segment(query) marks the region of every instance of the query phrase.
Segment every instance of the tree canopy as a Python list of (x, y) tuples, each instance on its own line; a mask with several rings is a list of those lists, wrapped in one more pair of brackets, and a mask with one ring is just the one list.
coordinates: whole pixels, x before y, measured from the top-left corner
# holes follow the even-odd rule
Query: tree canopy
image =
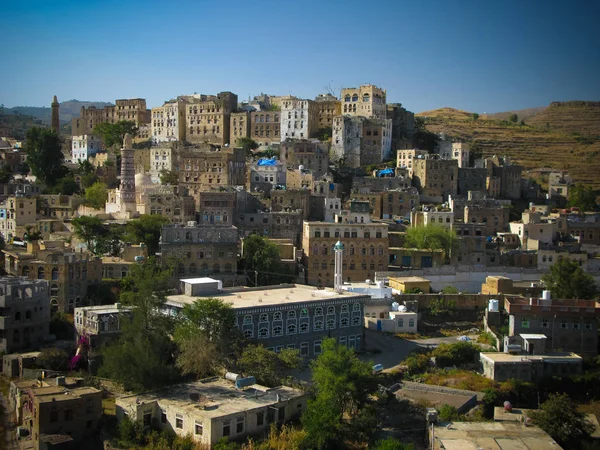
[(170, 185), (174, 186), (178, 185), (179, 181), (179, 176), (177, 172), (164, 169), (160, 171), (160, 181), (161, 185)]
[(446, 260), (450, 257), (451, 250), (456, 246), (457, 238), (455, 231), (440, 225), (434, 224), (429, 224), (425, 226), (414, 226), (407, 229), (405, 236), (405, 247), (410, 247), (420, 249), (428, 250), (432, 253), (437, 250), (443, 250)]
[(85, 189), (85, 204), (95, 209), (104, 209), (106, 202), (108, 198), (108, 193), (107, 184), (100, 182), (96, 182)]
[(126, 226), (126, 239), (130, 242), (138, 243), (142, 242), (147, 246), (149, 255), (155, 255), (159, 250), (159, 243), (161, 235), (162, 226), (170, 222), (167, 217), (160, 215), (141, 215), (140, 217), (129, 221)]
[(583, 270), (577, 262), (566, 258), (559, 258), (557, 262), (550, 267), (550, 272), (543, 276), (542, 280), (551, 293), (555, 298), (572, 299), (576, 298), (583, 299), (591, 299), (598, 295), (598, 288), (593, 278)]
[(113, 124), (113, 123), (104, 122), (97, 125), (93, 128), (93, 133), (101, 138), (106, 148), (118, 147), (122, 145), (124, 137), (127, 133), (133, 136), (137, 135), (138, 129), (133, 121), (120, 121)]
[(283, 379), (288, 371), (300, 367), (301, 359), (298, 349), (283, 349), (278, 354), (259, 345), (250, 344), (245, 348), (237, 362), (238, 366), (244, 374), (255, 376), (258, 383), (266, 386), (273, 387), (280, 385)]
[(592, 211), (596, 210), (597, 205), (596, 201), (597, 197), (596, 193), (591, 186), (587, 186), (582, 184), (578, 184), (570, 188), (568, 195), (569, 199), (568, 204), (571, 207), (577, 207), (581, 211)]
[(243, 148), (245, 152), (247, 155), (251, 154), (251, 150), (255, 150), (260, 146), (257, 142), (252, 139), (248, 137), (242, 137), (237, 139), (236, 144), (239, 147)]
[(63, 165), (64, 157), (62, 150), (62, 145), (59, 136), (52, 129), (33, 127), (28, 130), (26, 134), (25, 149), (27, 156), (27, 162), (33, 175), (37, 177), (45, 186), (53, 186), (68, 173), (68, 169)]
[(281, 261), (279, 250), (276, 244), (268, 239), (254, 233), (243, 240), (243, 253), (242, 264), (244, 269), (258, 272), (257, 280), (259, 285), (265, 285), (289, 282), (293, 281), (294, 275), (286, 272)]

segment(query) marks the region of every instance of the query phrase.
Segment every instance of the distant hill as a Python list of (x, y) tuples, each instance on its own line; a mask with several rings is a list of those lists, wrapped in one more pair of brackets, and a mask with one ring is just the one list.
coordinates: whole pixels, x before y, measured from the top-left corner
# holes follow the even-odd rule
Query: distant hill
[(517, 114), (519, 121), (524, 120), (522, 121), (528, 122), (529, 119), (541, 113), (549, 107), (545, 106), (544, 107), (528, 108), (526, 109), (503, 112), (488, 114), (488, 116), (502, 120), (509, 120), (509, 117), (513, 114)]
[(9, 137), (16, 139), (24, 139), (26, 131), (30, 128), (36, 126), (46, 126), (41, 119), (27, 115), (5, 108), (0, 108), (0, 136)]
[[(94, 102), (86, 101), (71, 100), (64, 102), (60, 102), (60, 111), (59, 109), (61, 123), (70, 122), (73, 117), (78, 117), (82, 106), (86, 107), (94, 106), (98, 108), (101, 108), (112, 105), (112, 103), (104, 102)], [(17, 112), (21, 114), (31, 116), (41, 120), (45, 124), (49, 125), (51, 121), (51, 107), (40, 107), (18, 106), (11, 108), (4, 108), (5, 111), (13, 112)]]
[[(553, 104), (544, 108), (535, 108), (521, 111), (540, 111), (525, 119), (525, 125), (512, 123), (492, 115), (481, 115), (476, 121), (470, 112), (446, 108), (416, 114), (425, 119), (425, 126), (429, 131), (446, 134), (449, 138), (462, 140), (471, 144), (474, 150), (485, 156), (508, 156), (514, 161), (524, 166), (526, 170), (538, 169), (544, 167), (562, 170), (568, 170), (575, 181), (591, 185), (596, 189), (600, 188), (600, 104), (592, 102), (566, 102)], [(544, 181), (538, 174), (530, 173), (531, 176)]]

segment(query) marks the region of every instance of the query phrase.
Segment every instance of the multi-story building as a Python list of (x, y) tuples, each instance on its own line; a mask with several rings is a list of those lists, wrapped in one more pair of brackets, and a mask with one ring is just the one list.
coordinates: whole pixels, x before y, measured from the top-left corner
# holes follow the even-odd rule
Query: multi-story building
[(423, 210), (419, 211), (412, 211), (410, 215), (411, 219), (411, 226), (418, 226), (437, 225), (448, 229), (452, 228), (455, 221), (454, 212), (448, 209), (443, 208), (429, 207), (423, 207)]
[(118, 99), (115, 106), (108, 106), (99, 109), (93, 106), (87, 108), (83, 106), (80, 111), (80, 116), (72, 119), (72, 135), (75, 136), (90, 134), (95, 126), (101, 123), (116, 123), (120, 121), (133, 121), (137, 127), (145, 124), (149, 124), (151, 118), (150, 110), (146, 110), (146, 103), (145, 99)]
[(464, 223), (475, 223), (482, 224), (486, 227), (484, 232), (486, 236), (496, 236), (496, 233), (505, 231), (508, 226), (510, 208), (503, 205), (477, 204), (465, 205), (464, 212)]
[(239, 229), (241, 235), (245, 237), (251, 234), (257, 234), (274, 239), (288, 239), (298, 246), (301, 241), (302, 227), (304, 215), (304, 210), (268, 212), (253, 212), (247, 213), (239, 211), (236, 215), (235, 220), (235, 224)]
[[(161, 172), (166, 171), (173, 171), (175, 168), (177, 151), (177, 147), (163, 144), (152, 148), (149, 151), (149, 161), (150, 167), (149, 172), (153, 182), (159, 183)], [(145, 173), (145, 171), (136, 170), (136, 173)], [(139, 152), (137, 150), (133, 153), (135, 155)], [(136, 169), (140, 166), (136, 165)], [(134, 165), (135, 163), (135, 156), (134, 157)], [(142, 166), (143, 168), (143, 161)]]
[(76, 163), (79, 162), (87, 161), (89, 157), (96, 155), (96, 153), (104, 151), (103, 141), (98, 136), (91, 134), (72, 136), (72, 162)]
[(318, 128), (319, 130), (331, 128), (333, 124), (333, 117), (337, 116), (341, 114), (341, 102), (334, 96), (328, 93), (329, 94), (319, 94), (315, 99), (318, 117)]
[(19, 194), (14, 196), (8, 197), (4, 202), (0, 204), (0, 232), (5, 241), (9, 241), (13, 238), (17, 237), (19, 238), (23, 237), (26, 231), (26, 227), (30, 226), (32, 230), (37, 230), (37, 225), (36, 220), (37, 216), (36, 207), (36, 199), (32, 197), (25, 197)]
[(289, 139), (282, 142), (280, 154), (282, 163), (288, 168), (311, 170), (317, 176), (327, 173), (329, 168), (329, 144), (315, 140), (293, 140)]
[(273, 111), (254, 111), (250, 112), (250, 137), (255, 141), (261, 144), (267, 145), (280, 142), (281, 134), (280, 119), (281, 113), (277, 110)]
[(303, 222), (302, 247), (304, 251), (304, 265), (308, 272), (307, 280), (308, 284), (316, 286), (327, 286), (333, 282), (334, 262), (334, 256), (333, 247), (338, 240), (342, 242), (345, 248), (344, 252), (343, 275), (345, 281), (363, 281), (367, 279), (374, 279), (376, 271), (382, 271), (387, 270), (389, 249), (388, 228), (387, 224), (371, 222), (369, 210), (371, 206), (365, 202), (354, 202), (349, 211), (343, 210), (340, 215), (336, 216), (334, 223), (320, 222)]
[(459, 167), (458, 172), (458, 195), (467, 196), (469, 191), (477, 191), (489, 194), (493, 196), (493, 192), (488, 192), (488, 183), (490, 180), (488, 169), (484, 168)]
[(549, 174), (548, 179), (548, 193), (550, 197), (555, 199), (559, 198), (563, 198), (563, 204), (568, 198), (569, 190), (573, 182), (571, 178), (568, 173), (562, 172), (554, 172)]
[(235, 192), (225, 192), (214, 190), (209, 191), (203, 191), (199, 193), (198, 224), (201, 226), (228, 227), (233, 226), (234, 214), (235, 210), (236, 196)]
[(238, 139), (250, 137), (250, 112), (239, 112), (230, 114), (230, 145), (236, 145)]
[(171, 386), (164, 390), (120, 397), (116, 401), (116, 419), (121, 420), (127, 417), (142, 426), (148, 426), (155, 424), (162, 430), (173, 432), (181, 436), (191, 436), (193, 440), (202, 444), (204, 448), (213, 448), (222, 439), (244, 440), (248, 436), (264, 433), (273, 425), (297, 419), (306, 408), (307, 396), (303, 391), (283, 386), (272, 388), (250, 384), (243, 389), (236, 388), (235, 382), (215, 377), (211, 379)]
[(342, 112), (343, 115), (357, 116), (382, 120), (387, 119), (386, 91), (379, 88), (373, 85), (363, 85), (357, 88), (343, 88), (341, 92)]
[[(492, 157), (494, 158), (487, 158), (485, 161), (486, 168), (491, 169), (491, 178), (496, 179), (499, 185), (498, 195), (490, 195), (508, 199), (520, 199), (521, 193), (521, 177), (523, 168), (520, 166), (511, 164), (511, 161), (507, 158)], [(488, 185), (488, 191), (491, 191), (489, 185), (493, 184), (494, 180), (489, 180)]]
[(184, 97), (164, 103), (163, 106), (152, 108), (151, 113), (151, 137), (154, 144), (166, 141), (186, 141), (186, 101)]
[(511, 233), (518, 235), (523, 248), (528, 249), (537, 250), (540, 244), (552, 244), (559, 236), (559, 226), (560, 221), (553, 218), (543, 217), (538, 212), (524, 211), (521, 220), (517, 222), (510, 222), (509, 225)]
[(490, 263), (498, 262), (500, 256), (495, 254), (494, 249), (489, 249), (493, 256), (487, 257), (487, 237), (485, 233), (486, 226), (484, 224), (462, 223), (454, 223), (453, 228), (457, 235), (458, 241), (455, 247), (451, 252), (452, 264), (480, 266), (486, 265), (486, 262), (493, 257), (496, 261), (490, 261)]
[(63, 448), (81, 448), (86, 446), (98, 431), (99, 423), (103, 413), (102, 402), (102, 391), (92, 387), (74, 387), (65, 385), (65, 377), (57, 377), (55, 386), (34, 387), (26, 391), (23, 406), (23, 415), (22, 424), (29, 431), (30, 441), (34, 449)]
[(150, 215), (161, 215), (167, 217), (172, 223), (181, 223), (194, 220), (196, 216), (196, 211), (194, 198), (188, 195), (187, 189), (179, 186), (163, 185), (153, 184), (149, 177), (141, 174), (136, 174), (136, 209), (139, 214)]
[(215, 284), (213, 280), (193, 280), (182, 280), (182, 294), (167, 297), (165, 308), (169, 313), (176, 314), (186, 305), (207, 297), (221, 298), (225, 303), (230, 303), (236, 315), (237, 327), (247, 339), (251, 339), (271, 350), (279, 351), (284, 348), (295, 348), (300, 350), (300, 355), (306, 358), (318, 356), (321, 352), (322, 341), (328, 337), (335, 338), (340, 344), (355, 349), (362, 349), (363, 337), (363, 322), (364, 306), (370, 297), (366, 294), (361, 294), (344, 291), (337, 292), (331, 289), (318, 289), (313, 286), (293, 284), (287, 284), (255, 288), (238, 288), (210, 290), (206, 287)]
[(256, 163), (249, 166), (248, 171), (247, 186), (250, 192), (261, 191), (269, 191), (278, 186), (286, 186), (286, 181), (287, 171), (284, 164), (274, 158), (261, 158)]
[(122, 320), (131, 318), (132, 309), (123, 306), (119, 303), (112, 305), (101, 305), (75, 308), (74, 313), (74, 321), (76, 336), (76, 341), (85, 336), (88, 340), (90, 349), (94, 350), (100, 349), (102, 345), (119, 336), (122, 329)]
[(349, 167), (358, 167), (371, 164), (377, 164), (390, 155), (391, 149), (391, 132), (392, 122), (388, 119), (371, 119), (360, 116), (349, 115), (335, 116), (333, 120), (331, 154), (333, 161), (343, 160), (345, 165)]
[(413, 177), (413, 161), (416, 159), (424, 159), (428, 153), (426, 150), (412, 149), (397, 150), (397, 167), (404, 168), (408, 169), (408, 173), (409, 177)]
[(438, 148), (438, 153), (441, 159), (445, 159), (448, 160), (452, 159), (458, 161), (458, 168), (465, 168), (469, 167), (470, 147), (468, 144), (460, 142), (440, 141)]
[[(41, 220), (41, 218), (57, 219), (61, 221), (73, 219), (77, 217), (77, 211), (80, 205), (84, 202), (84, 198), (69, 195), (51, 194), (49, 195), (41, 195), (38, 200), (37, 210)], [(40, 229), (39, 231), (44, 231)]]
[(281, 120), (281, 125), (280, 129), (281, 135), (281, 142), (291, 139), (306, 139), (314, 137), (318, 129), (319, 120), (317, 106), (315, 102), (305, 99), (291, 99), (282, 101), (280, 114)]
[(239, 284), (239, 278), (237, 272), (238, 250), (239, 233), (237, 228), (233, 226), (228, 227), (198, 226), (194, 221), (184, 226), (180, 224), (165, 225), (162, 229), (160, 247), (162, 260), (166, 262), (172, 259), (175, 261), (177, 269), (175, 275), (180, 278), (186, 275), (197, 276), (211, 276), (217, 278), (227, 285)]
[(15, 246), (8, 247), (3, 250), (5, 261), (5, 270), (9, 275), (26, 277), (33, 280), (46, 280), (49, 285), (50, 305), (52, 311), (72, 313), (75, 306), (81, 306), (89, 304), (91, 300), (90, 294), (91, 288), (95, 288), (99, 285), (102, 275), (101, 259), (87, 253), (77, 252), (65, 247), (63, 242), (41, 241), (28, 242), (26, 248)]
[(569, 246), (551, 245), (541, 245), (538, 249), (538, 268), (541, 272), (545, 272), (549, 271), (552, 265), (560, 259), (566, 259), (571, 261), (575, 261), (585, 272), (587, 270), (588, 262), (588, 254), (586, 251), (582, 250), (580, 245)]
[(567, 233), (579, 241), (579, 243), (586, 245), (600, 245), (600, 220), (594, 215), (589, 215), (589, 217), (581, 218), (577, 217), (577, 220), (568, 218), (566, 223)]
[(450, 195), (456, 195), (458, 186), (458, 162), (455, 160), (442, 160), (436, 155), (429, 155), (423, 159), (414, 160), (412, 180), (413, 184), (419, 191), (422, 196), (433, 197), (445, 199)]
[[(410, 189), (414, 191), (416, 190), (411, 187), (411, 179), (406, 176), (406, 171), (402, 169), (396, 168), (395, 173), (388, 176), (377, 176), (382, 171), (374, 171), (373, 176), (355, 176), (352, 180), (352, 187), (351, 189), (353, 194), (357, 193), (362, 194), (374, 192), (379, 192), (398, 189)], [(389, 171), (393, 169), (385, 169)]]
[(229, 92), (221, 92), (216, 95), (200, 95), (186, 96), (184, 97), (187, 102), (185, 109), (186, 113), (185, 117), (187, 130), (186, 133), (186, 138), (189, 142), (196, 143), (208, 143), (222, 145), (230, 143), (230, 117), (231, 113), (236, 111), (238, 99), (236, 94)]
[(40, 280), (31, 280), (19, 277), (0, 277), (0, 309), (2, 313), (0, 320), (0, 350), (4, 353), (11, 353), (22, 350), (38, 347), (49, 334), (50, 310), (50, 301), (47, 281)]
[(409, 148), (411, 147), (414, 134), (414, 113), (406, 110), (400, 103), (394, 103), (390, 104), (387, 104), (387, 118), (392, 120), (392, 149), (398, 149)]

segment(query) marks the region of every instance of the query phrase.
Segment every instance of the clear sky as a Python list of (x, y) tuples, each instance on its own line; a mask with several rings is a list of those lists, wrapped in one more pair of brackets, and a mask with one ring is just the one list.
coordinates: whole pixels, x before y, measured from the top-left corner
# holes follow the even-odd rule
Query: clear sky
[(600, 100), (600, 0), (393, 0), (389, 1), (319, 0), (211, 0), (144, 0), (42, 0), (0, 1), (2, 22), (0, 86), (0, 103), (10, 106), (49, 106), (54, 94), (61, 100), (113, 101), (118, 98), (146, 98), (148, 107), (160, 106), (165, 100), (194, 92), (212, 94), (229, 89), (243, 100), (262, 92), (278, 95), (291, 94), (309, 99), (331, 87), (338, 95), (340, 88), (372, 83), (386, 89), (388, 102), (401, 102), (407, 109), (417, 112), (447, 106), (478, 112), (495, 112), (547, 105), (551, 101), (580, 100)]

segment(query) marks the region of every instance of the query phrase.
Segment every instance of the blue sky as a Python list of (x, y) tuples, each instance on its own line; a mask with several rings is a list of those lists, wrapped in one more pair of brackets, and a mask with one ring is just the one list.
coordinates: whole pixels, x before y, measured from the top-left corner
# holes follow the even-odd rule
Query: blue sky
[(547, 105), (551, 101), (580, 100), (600, 100), (600, 1), (501, 0), (326, 1), (199, 0), (7, 1), (0, 2), (2, 25), (0, 85), (0, 102), (6, 105), (48, 106), (55, 93), (61, 102), (70, 99), (98, 101), (143, 97), (151, 108), (180, 94), (232, 91), (242, 99), (264, 92), (276, 95), (291, 94), (312, 99), (329, 86), (339, 93), (339, 88), (371, 83), (387, 89), (388, 102), (398, 102), (416, 112), (447, 106), (478, 112), (494, 112)]

